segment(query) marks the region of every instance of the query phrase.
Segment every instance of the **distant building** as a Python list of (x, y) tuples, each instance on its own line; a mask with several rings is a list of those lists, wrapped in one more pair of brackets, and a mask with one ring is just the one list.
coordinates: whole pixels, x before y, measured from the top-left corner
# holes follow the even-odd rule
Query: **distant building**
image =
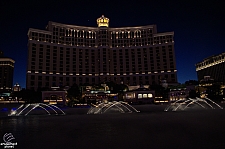
[(178, 88), (176, 89), (171, 89), (168, 95), (169, 97), (169, 101), (174, 102), (174, 101), (187, 99), (187, 98), (189, 94), (189, 90), (186, 89), (188, 88)]
[(221, 54), (214, 56), (212, 56), (203, 60), (203, 61), (196, 64), (196, 68), (198, 80), (201, 84), (202, 80), (204, 83), (206, 79), (210, 78), (212, 81), (212, 79), (216, 82), (220, 82), (225, 83), (225, 53), (221, 53)]
[(66, 103), (66, 101), (67, 91), (62, 89), (58, 87), (51, 87), (51, 90), (47, 91), (42, 91), (42, 99), (43, 103), (50, 104), (58, 104), (65, 105)]
[(12, 88), (13, 92), (15, 92), (21, 91), (21, 86), (17, 83), (13, 86), (13, 90)]
[(136, 104), (149, 103), (154, 103), (155, 97), (155, 91), (151, 90), (147, 88), (140, 87), (140, 88), (133, 90), (132, 90), (125, 92), (124, 101), (125, 101), (132, 104)]
[(118, 94), (114, 94), (110, 92), (112, 91), (106, 90), (108, 91), (102, 90), (94, 90), (89, 91), (85, 91), (83, 92), (85, 101), (87, 103), (95, 103), (93, 104), (100, 102), (105, 101), (103, 100), (112, 101), (117, 101), (118, 99)]
[(133, 27), (129, 27), (109, 28), (109, 19), (101, 15), (97, 20), (98, 27), (90, 27), (71, 25), (52, 22), (48, 23), (46, 30), (42, 30), (30, 28), (28, 32), (28, 59), (26, 88), (36, 90), (43, 87), (50, 87), (54, 84), (57, 86), (71, 86), (75, 83), (79, 85), (91, 85), (100, 84), (106, 82), (114, 82), (118, 84), (122, 83), (131, 86), (155, 84), (160, 84), (160, 79), (166, 79), (168, 83), (177, 83), (177, 74), (174, 47), (174, 32), (157, 33), (157, 29), (156, 25), (141, 26)]
[(4, 55), (2, 51), (0, 51), (0, 92), (2, 93), (7, 92), (11, 92), (13, 84), (13, 79), (14, 69), (14, 65), (15, 61), (14, 60), (10, 58), (4, 57)]
[(105, 100), (110, 101), (117, 101), (118, 99), (118, 93), (112, 93), (112, 91), (110, 91), (108, 86), (105, 84), (101, 84), (101, 86), (97, 87), (86, 86), (86, 89), (82, 91), (82, 96), (83, 96), (86, 103), (92, 103), (94, 104), (102, 102)]

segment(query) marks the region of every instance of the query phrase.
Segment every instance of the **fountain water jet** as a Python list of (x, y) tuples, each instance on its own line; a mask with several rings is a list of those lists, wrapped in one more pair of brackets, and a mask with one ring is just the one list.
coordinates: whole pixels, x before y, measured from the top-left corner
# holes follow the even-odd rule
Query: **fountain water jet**
[(170, 111), (186, 110), (188, 108), (192, 108), (189, 106), (193, 105), (191, 106), (196, 105), (199, 107), (206, 109), (223, 109), (223, 107), (221, 107), (221, 106), (210, 99), (208, 98), (202, 98), (204, 99), (200, 98), (196, 97), (197, 98), (190, 98), (183, 100), (185, 99), (178, 100), (172, 103), (163, 110), (165, 111), (167, 111), (172, 110)]
[(49, 115), (65, 115), (65, 113), (58, 107), (54, 105), (41, 103), (34, 103), (32, 104), (24, 104), (19, 107), (15, 110), (11, 110), (11, 112), (7, 115), (10, 116), (26, 116), (31, 112), (37, 108), (41, 108), (42, 109)]
[(92, 105), (92, 106), (87, 113), (88, 114), (101, 114), (112, 111), (116, 112), (125, 113), (139, 112), (141, 112), (137, 110), (132, 106), (125, 102), (119, 101), (121, 102), (113, 101), (111, 102), (104, 102), (97, 105)]

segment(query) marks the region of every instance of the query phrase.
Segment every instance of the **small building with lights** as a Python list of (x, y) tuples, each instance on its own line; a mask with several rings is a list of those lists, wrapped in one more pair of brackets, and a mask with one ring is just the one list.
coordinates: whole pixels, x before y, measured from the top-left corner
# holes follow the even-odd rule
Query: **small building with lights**
[(98, 87), (86, 86), (86, 88), (82, 93), (82, 97), (84, 98), (85, 102), (89, 104), (92, 103), (94, 104), (102, 102), (105, 100), (110, 101), (117, 101), (118, 99), (118, 93), (112, 93), (112, 92), (106, 84), (100, 84), (102, 85)]
[(14, 92), (18, 92), (21, 91), (21, 87), (17, 82), (13, 87), (12, 91)]
[(67, 91), (62, 89), (58, 87), (51, 87), (51, 90), (47, 91), (42, 91), (42, 99), (43, 103), (50, 104), (56, 104), (65, 105), (66, 103), (66, 101)]
[(169, 100), (170, 102), (174, 102), (178, 100), (183, 100), (187, 99), (187, 98), (189, 94), (187, 93), (189, 93), (187, 89), (185, 88), (179, 88), (175, 89), (171, 89), (168, 96), (169, 96)]
[(107, 90), (108, 91), (100, 90), (97, 90), (93, 91), (85, 91), (84, 94), (84, 98), (86, 103), (97, 103), (101, 102), (105, 100), (110, 101), (117, 101), (118, 99), (118, 94), (116, 93), (111, 93), (111, 91)]
[(155, 95), (155, 91), (151, 90), (147, 88), (140, 87), (139, 89), (138, 87), (138, 89), (125, 92), (124, 101), (129, 103), (132, 104), (139, 104), (154, 103)]

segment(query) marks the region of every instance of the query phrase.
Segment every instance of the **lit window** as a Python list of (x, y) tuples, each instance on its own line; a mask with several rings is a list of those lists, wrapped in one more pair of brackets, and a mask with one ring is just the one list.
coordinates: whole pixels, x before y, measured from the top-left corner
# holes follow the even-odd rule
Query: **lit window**
[(153, 97), (152, 94), (148, 94), (148, 98), (152, 98)]
[(147, 94), (143, 94), (143, 98), (147, 98)]
[(142, 98), (142, 94), (138, 94), (138, 98)]

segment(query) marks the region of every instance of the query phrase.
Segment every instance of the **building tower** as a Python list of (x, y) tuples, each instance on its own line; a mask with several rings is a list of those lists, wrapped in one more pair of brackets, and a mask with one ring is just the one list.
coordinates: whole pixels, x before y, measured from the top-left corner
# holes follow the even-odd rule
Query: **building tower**
[(166, 80), (168, 84), (177, 83), (177, 74), (174, 49), (174, 32), (157, 33), (156, 25), (152, 25), (132, 27), (125, 27), (113, 28), (109, 27), (109, 19), (103, 15), (97, 19), (97, 27), (89, 27), (63, 24), (49, 21), (46, 30), (42, 30), (30, 28), (28, 32), (28, 55), (27, 78), (26, 88), (37, 90), (38, 88), (56, 86), (63, 86), (67, 85), (71, 86), (75, 83), (79, 85), (95, 85), (107, 82), (123, 83), (130, 86), (137, 85), (141, 85), (160, 84), (161, 80)]
[(1, 93), (6, 92), (11, 92), (13, 83), (13, 77), (14, 69), (14, 65), (15, 61), (14, 60), (10, 58), (4, 57), (4, 55), (2, 51), (0, 51), (0, 91)]
[(199, 81), (205, 80), (212, 79), (216, 82), (220, 82), (224, 84), (225, 82), (225, 53), (221, 53), (221, 54), (211, 56), (196, 64), (196, 69), (198, 80)]

